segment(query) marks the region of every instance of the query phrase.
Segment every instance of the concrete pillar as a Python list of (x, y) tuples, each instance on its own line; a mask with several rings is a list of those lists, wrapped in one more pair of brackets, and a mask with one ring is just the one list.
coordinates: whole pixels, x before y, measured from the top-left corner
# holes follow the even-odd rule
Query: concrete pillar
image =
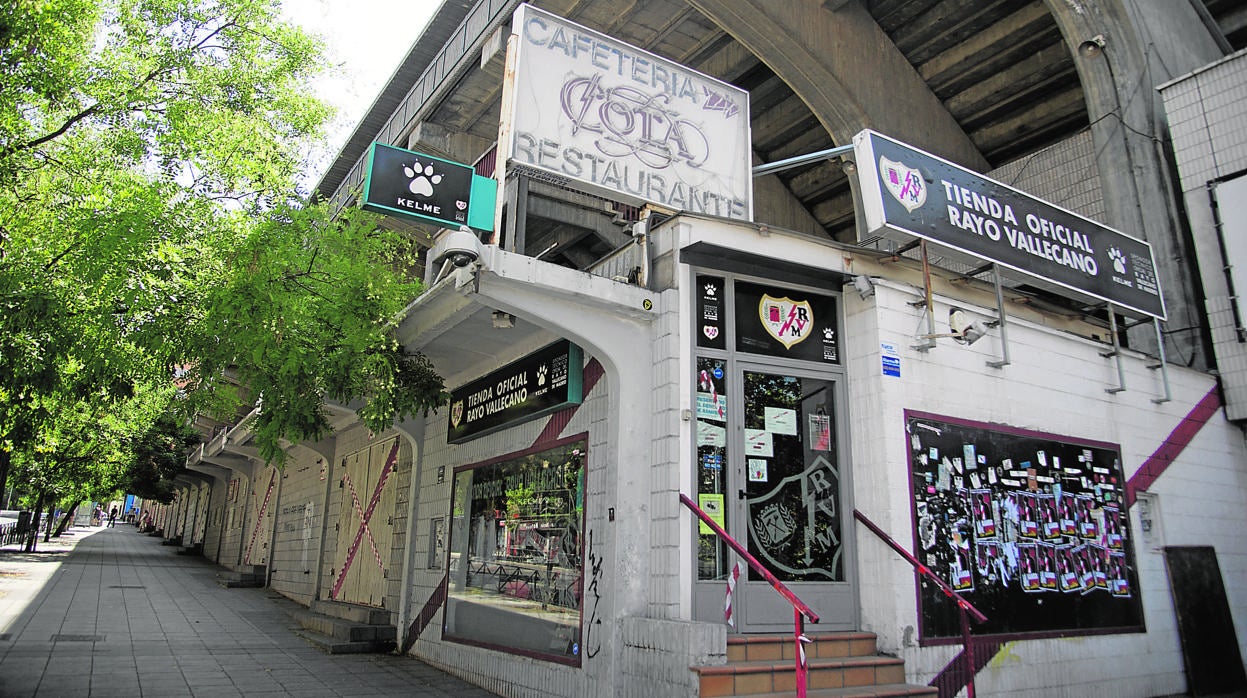
[(779, 11), (771, 0), (692, 0), (688, 2), (751, 51), (795, 91), (839, 146), (850, 143), (853, 135), (864, 128), (874, 129), (974, 170), (985, 171), (990, 168), (980, 152), (913, 67), (862, 5), (856, 2), (825, 3), (821, 0), (789, 0)]
[[(1156, 86), (1222, 57), (1222, 49), (1190, 3), (1177, 0), (1045, 0), (1075, 61), (1085, 96), (1109, 225), (1152, 244), (1168, 314), (1166, 351), (1170, 361), (1207, 369), (1212, 359), (1206, 352), (1203, 304), (1189, 231), (1182, 218), (1162, 104)], [(1130, 345), (1153, 354), (1156, 350), (1154, 330), (1147, 323), (1130, 332)]]

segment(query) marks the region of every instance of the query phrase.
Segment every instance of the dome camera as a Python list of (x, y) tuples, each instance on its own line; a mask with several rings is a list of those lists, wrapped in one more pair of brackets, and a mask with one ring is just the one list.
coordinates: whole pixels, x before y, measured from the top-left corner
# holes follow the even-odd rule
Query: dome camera
[(458, 230), (446, 233), (436, 245), (434, 261), (439, 264), (449, 262), (456, 267), (465, 267), (477, 260), (480, 256), (479, 242), (475, 234), (467, 227), (462, 227)]

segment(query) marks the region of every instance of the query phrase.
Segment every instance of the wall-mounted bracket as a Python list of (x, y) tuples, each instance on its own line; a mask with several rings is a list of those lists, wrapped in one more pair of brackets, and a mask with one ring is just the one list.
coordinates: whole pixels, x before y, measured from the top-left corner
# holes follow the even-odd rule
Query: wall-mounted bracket
[(1161, 327), (1161, 322), (1159, 318), (1153, 318), (1153, 323), (1155, 330), (1158, 349), (1158, 359), (1157, 363), (1149, 364), (1148, 368), (1154, 370), (1159, 369), (1161, 372), (1164, 391), (1164, 397), (1160, 398), (1153, 398), (1152, 402), (1156, 404), (1162, 404), (1172, 399), (1171, 391), (1167, 369), (1167, 364), (1164, 343), (1164, 339)]
[(1115, 308), (1112, 303), (1107, 303), (1107, 310), (1110, 323), (1110, 332), (1113, 347), (1112, 351), (1099, 353), (1102, 357), (1115, 359), (1118, 376), (1118, 385), (1110, 388), (1105, 388), (1105, 392), (1112, 394), (1118, 393), (1126, 390), (1124, 364), (1122, 359)]
[(992, 263), (992, 268), (997, 307), (997, 320), (986, 323), (990, 326), (998, 326), (1000, 331), (1001, 355), (1000, 360), (987, 361), (986, 365), (993, 368), (1003, 368), (1011, 363), (1010, 359), (1007, 329), (1007, 317), (1004, 302), (1001, 278), (998, 265)]

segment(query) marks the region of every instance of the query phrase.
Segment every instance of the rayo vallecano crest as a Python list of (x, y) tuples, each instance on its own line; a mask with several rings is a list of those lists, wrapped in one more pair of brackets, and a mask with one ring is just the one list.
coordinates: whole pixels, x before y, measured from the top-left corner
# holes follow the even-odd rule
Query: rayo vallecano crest
[(763, 294), (759, 304), (759, 316), (764, 327), (771, 336), (788, 348), (806, 339), (811, 333), (813, 326), (813, 313), (809, 301), (796, 302), (787, 297), (779, 299)]
[(925, 203), (927, 195), (927, 189), (926, 184), (920, 172), (916, 169), (910, 168), (899, 162), (895, 162), (881, 156), (879, 161), (880, 173), (886, 188), (898, 202), (911, 212)]
[(464, 412), (464, 402), (461, 400), (454, 403), (451, 407), (451, 412), (450, 416), (453, 429), (456, 428), (460, 425)]

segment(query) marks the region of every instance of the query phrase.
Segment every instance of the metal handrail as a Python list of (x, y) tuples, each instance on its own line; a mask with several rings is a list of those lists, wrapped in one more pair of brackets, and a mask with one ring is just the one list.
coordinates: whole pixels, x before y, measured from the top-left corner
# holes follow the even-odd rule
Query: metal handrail
[(855, 518), (862, 523), (878, 537), (911, 564), (920, 574), (933, 582), (946, 596), (954, 600), (959, 610), (964, 653), (966, 658), (967, 672), (967, 698), (975, 698), (973, 648), (967, 616), (971, 617), (978, 623), (986, 622), (987, 617), (962, 597), (936, 574), (856, 508), (853, 512)]
[(760, 574), (771, 586), (794, 607), (794, 640), (796, 647), (795, 657), (797, 698), (805, 698), (806, 694), (808, 668), (803, 643), (810, 641), (804, 634), (804, 619), (808, 617), (811, 623), (819, 623), (819, 616), (755, 558), (737, 541), (685, 494), (680, 492), (680, 500), (688, 508), (722, 540), (748, 563), (750, 567)]

